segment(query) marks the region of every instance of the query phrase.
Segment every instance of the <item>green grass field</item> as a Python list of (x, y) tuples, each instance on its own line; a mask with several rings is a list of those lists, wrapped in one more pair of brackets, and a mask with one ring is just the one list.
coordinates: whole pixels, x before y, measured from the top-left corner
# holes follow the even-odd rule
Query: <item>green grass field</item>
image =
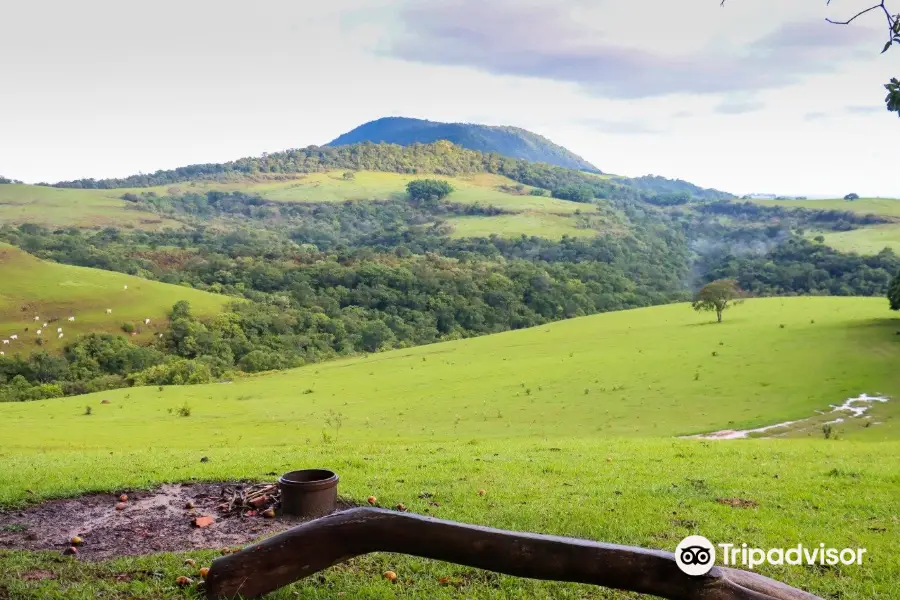
[(566, 235), (573, 237), (592, 237), (597, 234), (597, 230), (577, 227), (577, 223), (573, 218), (537, 212), (524, 212), (511, 215), (483, 216), (466, 216), (449, 218), (448, 222), (455, 228), (450, 237), (462, 238), (469, 237), (490, 237), (493, 233), (503, 237), (516, 237), (520, 235), (535, 236), (550, 239), (559, 239)]
[(816, 232), (808, 233), (807, 237), (813, 237), (817, 235), (823, 235), (826, 244), (842, 252), (852, 252), (871, 255), (876, 254), (886, 248), (890, 248), (900, 254), (900, 224), (896, 225), (887, 225), (858, 229), (845, 232)]
[[(517, 182), (498, 175), (486, 174), (452, 177), (440, 175), (410, 175), (394, 173), (366, 171), (355, 172), (352, 180), (343, 179), (344, 170), (322, 173), (313, 173), (282, 181), (276, 180), (243, 178), (228, 182), (198, 181), (154, 188), (138, 188), (118, 191), (122, 193), (129, 192), (153, 191), (159, 194), (212, 190), (240, 191), (258, 194), (267, 200), (294, 203), (321, 203), (342, 202), (350, 200), (383, 200), (405, 196), (407, 183), (413, 180), (428, 177), (447, 180), (457, 190), (447, 199), (452, 202), (489, 205), (512, 211), (534, 211), (555, 214), (572, 214), (583, 206), (578, 203), (551, 198), (512, 194), (501, 190), (500, 186), (517, 186)], [(532, 188), (524, 186), (526, 192)]]
[(855, 252), (859, 254), (876, 254), (886, 247), (900, 253), (900, 199), (876, 198), (864, 198), (856, 201), (848, 201), (841, 199), (809, 200), (753, 200), (754, 203), (766, 206), (796, 207), (823, 210), (833, 210), (848, 211), (864, 215), (872, 214), (897, 220), (895, 224), (872, 226), (844, 232), (807, 232), (807, 237), (811, 238), (817, 235), (824, 235), (826, 244), (842, 252)]
[[(874, 406), (871, 419), (849, 419), (835, 426), (839, 438), (826, 440), (819, 429), (794, 428), (787, 439), (715, 441), (676, 439), (681, 435), (756, 427), (809, 417), (862, 392), (898, 397), (899, 322), (882, 299), (844, 298), (755, 299), (727, 312), (723, 325), (680, 304), (598, 315), (530, 329), (307, 366), (296, 370), (206, 386), (125, 389), (86, 396), (0, 406), (0, 505), (175, 481), (236, 478), (271, 479), (266, 473), (323, 464), (342, 475), (341, 494), (358, 501), (373, 493), (385, 507), (404, 502), (413, 512), (512, 529), (568, 535), (670, 550), (689, 533), (768, 548), (795, 544), (866, 547), (869, 564), (831, 569), (762, 566), (759, 571), (831, 599), (893, 599), (900, 570), (896, 492), (900, 485), (900, 422), (895, 401)], [(492, 576), (454, 565), (376, 554), (283, 590), (275, 598), (500, 598), (637, 598), (600, 589)], [(160, 555), (93, 564), (47, 554), (0, 551), (0, 590), (15, 598), (95, 598), (97, 593), (142, 598), (192, 597), (173, 585), (185, 555)], [(17, 576), (36, 566), (53, 572), (58, 578), (28, 583)], [(379, 577), (388, 567), (414, 582), (391, 586)], [(725, 497), (752, 500), (755, 508), (735, 508), (716, 501)], [(460, 590), (438, 584), (445, 575), (468, 580)], [(341, 429), (324, 425), (328, 414), (343, 415)], [(187, 404), (192, 416), (182, 418), (168, 411)], [(439, 508), (418, 497), (424, 489), (433, 493)], [(202, 565), (215, 552), (191, 552)], [(136, 574), (131, 581), (115, 579), (121, 572)]]
[[(211, 315), (221, 310), (229, 298), (189, 288), (156, 282), (115, 272), (59, 264), (40, 260), (11, 246), (0, 243), (0, 278), (3, 282), (0, 292), (0, 337), (7, 339), (15, 333), (19, 340), (12, 340), (2, 348), (8, 355), (20, 352), (26, 354), (39, 348), (54, 349), (82, 334), (97, 331), (121, 332), (121, 324), (131, 321), (141, 329), (136, 339), (146, 340), (167, 321), (166, 316), (174, 303), (181, 299), (188, 300), (199, 315)], [(42, 329), (43, 346), (36, 346), (36, 329)], [(64, 338), (58, 339), (56, 329), (62, 326)], [(152, 319), (148, 327), (143, 322), (145, 318)], [(43, 322), (49, 322), (49, 327), (43, 328)], [(67, 320), (71, 316), (75, 317), (74, 323)], [(106, 309), (113, 309), (111, 314), (106, 314)]]
[(151, 213), (131, 209), (128, 202), (120, 199), (123, 192), (119, 190), (92, 190), (64, 189), (41, 186), (7, 184), (0, 186), (0, 225), (5, 224), (17, 225), (25, 223), (32, 223), (50, 227), (77, 227), (82, 228), (127, 227), (146, 229), (181, 228), (181, 224), (176, 221)]
[[(146, 229), (157, 229), (183, 226), (179, 222), (146, 212), (134, 210), (120, 197), (126, 193), (153, 192), (162, 195), (190, 192), (203, 193), (210, 190), (235, 191), (257, 194), (270, 201), (293, 203), (329, 203), (353, 200), (383, 200), (404, 197), (406, 184), (412, 180), (428, 176), (366, 171), (356, 172), (352, 180), (344, 180), (342, 170), (324, 173), (314, 173), (284, 180), (243, 177), (228, 181), (195, 181), (165, 186), (108, 190), (82, 190), (23, 185), (0, 185), (0, 224), (35, 223), (50, 227), (132, 227)], [(571, 218), (575, 212), (586, 210), (583, 204), (546, 197), (529, 196), (530, 187), (524, 185), (524, 195), (503, 191), (502, 186), (515, 187), (518, 183), (505, 177), (489, 174), (457, 177), (433, 176), (448, 180), (456, 190), (448, 200), (462, 204), (493, 206), (519, 214), (462, 226), (459, 230), (470, 235), (488, 235), (493, 232), (503, 236), (532, 235), (559, 238), (564, 233), (574, 236), (593, 235), (589, 231), (579, 229)]]
[(755, 203), (766, 206), (777, 206), (795, 208), (805, 208), (823, 210), (832, 210), (847, 211), (862, 214), (872, 214), (889, 217), (900, 217), (900, 199), (878, 198), (862, 198), (855, 201), (848, 201), (841, 199), (804, 200), (751, 200)]

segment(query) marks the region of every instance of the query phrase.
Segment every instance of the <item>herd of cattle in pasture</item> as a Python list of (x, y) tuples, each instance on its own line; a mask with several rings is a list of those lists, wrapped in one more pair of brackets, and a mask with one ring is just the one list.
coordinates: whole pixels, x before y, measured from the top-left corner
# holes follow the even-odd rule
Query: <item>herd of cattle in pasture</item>
[[(60, 318), (52, 318), (42, 322), (42, 327), (35, 330), (35, 336), (41, 339), (44, 335), (44, 330), (48, 327), (50, 323), (58, 321)], [(19, 340), (19, 334), (11, 334), (6, 338), (0, 339), (3, 346), (11, 346), (14, 342)], [(64, 332), (62, 327), (56, 327), (57, 338), (60, 339), (64, 338)], [(67, 317), (67, 322), (75, 322), (76, 318), (74, 315)], [(151, 318), (144, 318), (144, 325), (151, 325)], [(33, 320), (37, 322), (41, 322), (41, 316), (35, 315)], [(108, 316), (113, 312), (111, 308), (106, 308), (105, 312)], [(5, 351), (0, 351), (0, 355), (5, 355)], [(124, 289), (127, 290), (128, 286), (124, 284)], [(137, 335), (133, 331), (132, 335)], [(162, 338), (162, 333), (158, 335)], [(29, 330), (26, 327), (25, 331)]]

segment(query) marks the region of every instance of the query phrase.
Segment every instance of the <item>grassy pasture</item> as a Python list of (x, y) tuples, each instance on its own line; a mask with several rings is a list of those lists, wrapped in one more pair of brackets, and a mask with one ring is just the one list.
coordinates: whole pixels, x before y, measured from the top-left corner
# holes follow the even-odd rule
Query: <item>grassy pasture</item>
[[(871, 410), (877, 427), (851, 421), (837, 427), (839, 440), (824, 440), (820, 431), (793, 430), (794, 439), (719, 441), (674, 439), (681, 435), (724, 429), (756, 427), (809, 416), (862, 392), (899, 395), (896, 367), (900, 346), (894, 333), (900, 326), (881, 299), (843, 298), (754, 299), (726, 313), (723, 325), (683, 304), (604, 314), (520, 331), (335, 361), (224, 384), (118, 390), (86, 396), (0, 406), (0, 506), (80, 493), (152, 486), (163, 482), (236, 478), (271, 479), (266, 473), (313, 465), (331, 466), (342, 475), (341, 494), (358, 501), (373, 493), (384, 507), (403, 502), (414, 512), (506, 528), (583, 537), (670, 550), (688, 533), (767, 548), (796, 544), (865, 547), (871, 562), (855, 568), (761, 567), (761, 572), (827, 597), (892, 599), (900, 572), (895, 494), (900, 484), (897, 404), (890, 402)], [(500, 577), (447, 564), (381, 554), (357, 560), (280, 592), (273, 598), (477, 598), (586, 598), (624, 600), (635, 596), (589, 588)], [(0, 588), (14, 598), (94, 598), (98, 592), (142, 598), (191, 597), (173, 585), (186, 555), (166, 554), (98, 563), (60, 559), (57, 553), (0, 552)], [(56, 579), (26, 582), (19, 575), (36, 567), (55, 573)], [(379, 577), (387, 568), (399, 572), (403, 584), (391, 586)], [(751, 508), (734, 508), (718, 501), (729, 497), (753, 501)], [(331, 411), (344, 415), (343, 428), (324, 425)], [(190, 552), (200, 564), (209, 564), (216, 552)], [(192, 409), (190, 418), (168, 412), (187, 403)], [(463, 582), (459, 589), (438, 583), (442, 576)], [(424, 489), (434, 494), (438, 507), (418, 497)], [(133, 573), (131, 581), (116, 580), (118, 573)]]
[(552, 239), (559, 239), (566, 235), (573, 237), (592, 237), (598, 234), (596, 230), (577, 227), (574, 218), (536, 212), (523, 212), (511, 215), (483, 216), (466, 216), (447, 219), (454, 229), (451, 236), (456, 238), (473, 237), (490, 237), (493, 233), (503, 237), (517, 237), (521, 235), (534, 236)]
[(85, 190), (14, 184), (0, 185), (0, 224), (13, 224), (33, 223), (49, 227), (77, 227), (81, 228), (128, 227), (143, 229), (162, 229), (167, 227), (178, 228), (183, 226), (176, 221), (151, 213), (131, 209), (128, 202), (121, 200), (122, 190)]
[(886, 247), (900, 253), (900, 199), (876, 198), (864, 198), (856, 201), (848, 201), (841, 199), (809, 200), (753, 200), (754, 203), (766, 206), (796, 207), (823, 210), (834, 210), (847, 211), (864, 215), (873, 214), (897, 220), (895, 224), (872, 226), (844, 232), (807, 232), (810, 238), (822, 234), (825, 238), (825, 243), (839, 251), (863, 254), (876, 254)]
[[(159, 194), (194, 191), (202, 193), (207, 190), (240, 191), (258, 194), (267, 200), (294, 203), (315, 203), (342, 202), (350, 200), (383, 200), (395, 197), (405, 197), (407, 183), (415, 179), (434, 178), (447, 180), (456, 190), (447, 200), (464, 204), (480, 204), (496, 206), (511, 211), (537, 211), (555, 214), (571, 214), (584, 206), (577, 203), (546, 197), (511, 194), (501, 190), (500, 186), (517, 186), (517, 182), (501, 176), (490, 174), (481, 174), (453, 177), (440, 175), (418, 174), (406, 174), (366, 171), (355, 172), (352, 180), (343, 179), (343, 171), (331, 171), (322, 173), (313, 173), (282, 181), (274, 180), (243, 178), (228, 182), (208, 181), (198, 181), (151, 188), (140, 188), (118, 191), (138, 193), (142, 191), (153, 191)], [(530, 187), (525, 186), (526, 195)]]
[(153, 192), (161, 195), (190, 192), (204, 193), (209, 190), (236, 191), (257, 194), (270, 201), (290, 203), (327, 203), (354, 200), (381, 200), (404, 197), (407, 182), (423, 177), (436, 177), (448, 180), (456, 190), (450, 197), (450, 201), (462, 204), (493, 206), (518, 214), (492, 218), (481, 217), (460, 219), (459, 236), (487, 235), (494, 233), (506, 236), (529, 235), (558, 238), (564, 233), (574, 236), (594, 235), (591, 231), (579, 229), (572, 218), (575, 212), (590, 209), (583, 204), (546, 197), (529, 196), (530, 187), (524, 186), (524, 195), (502, 191), (501, 186), (517, 186), (516, 182), (502, 176), (487, 174), (453, 177), (434, 175), (411, 175), (366, 171), (356, 172), (352, 180), (343, 179), (343, 171), (313, 173), (286, 180), (242, 177), (224, 181), (198, 181), (146, 188), (126, 188), (111, 190), (85, 190), (19, 185), (0, 185), (0, 224), (35, 223), (51, 227), (134, 227), (151, 229), (183, 226), (179, 222), (150, 213), (133, 210), (128, 202), (121, 200), (123, 194)]
[[(45, 343), (41, 348), (54, 349), (79, 335), (96, 331), (121, 332), (120, 326), (127, 321), (139, 326), (142, 332), (136, 338), (146, 340), (165, 322), (166, 316), (174, 303), (182, 299), (189, 301), (198, 314), (214, 315), (228, 302), (229, 298), (189, 288), (156, 282), (115, 272), (59, 264), (40, 260), (11, 246), (0, 243), (0, 278), (3, 282), (0, 291), (0, 337), (6, 339), (13, 334), (20, 336), (2, 349), (9, 354), (21, 352), (26, 354), (39, 348), (35, 343), (37, 330), (46, 322), (56, 318), (42, 333)], [(55, 331), (62, 326), (65, 338), (59, 340)], [(145, 318), (153, 320), (149, 326), (142, 325)], [(74, 323), (67, 320), (69, 316), (76, 316)], [(112, 314), (106, 314), (106, 308), (112, 309)]]
[[(885, 248), (889, 248), (900, 254), (900, 224), (870, 227), (843, 232), (827, 232), (821, 233), (825, 239), (826, 244), (842, 252), (853, 252), (866, 255), (876, 254)], [(821, 234), (817, 232), (809, 233), (807, 237), (813, 237)]]
[(841, 199), (801, 200), (766, 200), (762, 199), (752, 200), (754, 203), (766, 206), (778, 206), (792, 208), (805, 208), (823, 210), (834, 210), (847, 211), (862, 214), (873, 214), (888, 217), (895, 217), (900, 218), (900, 199), (878, 198), (862, 198), (855, 201), (848, 201)]

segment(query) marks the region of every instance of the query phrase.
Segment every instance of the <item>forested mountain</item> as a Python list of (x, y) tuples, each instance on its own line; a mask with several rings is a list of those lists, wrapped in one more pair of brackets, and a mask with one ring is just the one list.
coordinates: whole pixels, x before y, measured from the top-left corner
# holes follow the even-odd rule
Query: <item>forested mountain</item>
[(416, 143), (428, 144), (441, 140), (446, 140), (464, 148), (485, 153), (492, 153), (579, 170), (601, 173), (599, 169), (574, 153), (542, 136), (518, 127), (506, 126), (491, 126), (467, 123), (448, 123), (402, 117), (384, 117), (364, 124), (330, 142), (327, 146), (341, 146), (368, 142), (396, 144), (406, 146)]

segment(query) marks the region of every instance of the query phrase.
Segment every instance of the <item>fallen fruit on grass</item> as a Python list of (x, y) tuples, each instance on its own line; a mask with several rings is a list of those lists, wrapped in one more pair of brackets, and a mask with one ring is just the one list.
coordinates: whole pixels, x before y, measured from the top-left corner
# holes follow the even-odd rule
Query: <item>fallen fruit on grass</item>
[(367, 502), (371, 505), (375, 505), (377, 502), (377, 498), (374, 496), (370, 496), (367, 498)]
[(209, 568), (207, 567), (201, 567), (198, 572), (201, 577), (205, 579), (207, 576), (209, 572)]
[(392, 571), (387, 571), (383, 574), (384, 578), (392, 582), (396, 581), (398, 577), (396, 573)]
[(179, 576), (176, 580), (176, 584), (183, 587), (187, 586), (193, 583), (193, 581), (191, 578), (184, 576)]
[(269, 508), (262, 512), (262, 516), (266, 518), (273, 518), (275, 517), (275, 513), (274, 509), (270, 507), (271, 508)]
[(483, 496), (486, 494), (486, 490), (482, 489), (479, 489), (477, 493), (478, 493), (479, 496)]
[(77, 546), (83, 543), (84, 542), (83, 538), (82, 538), (78, 536), (75, 536), (71, 538), (71, 543), (73, 546)]
[(120, 502), (115, 505), (115, 509), (118, 511), (124, 510), (125, 509), (127, 505), (123, 502)]
[(119, 496), (119, 501), (122, 502), (127, 502), (128, 500), (128, 496), (125, 494), (123, 494)]
[(401, 503), (396, 506), (396, 508), (397, 510), (402, 511), (406, 511), (407, 509), (407, 507), (402, 503)]
[(192, 567), (196, 565), (196, 562), (192, 559), (187, 559), (183, 562), (186, 566), (190, 566)]
[(78, 553), (78, 549), (74, 546), (71, 546), (64, 551), (63, 554), (70, 555), (74, 555)]

